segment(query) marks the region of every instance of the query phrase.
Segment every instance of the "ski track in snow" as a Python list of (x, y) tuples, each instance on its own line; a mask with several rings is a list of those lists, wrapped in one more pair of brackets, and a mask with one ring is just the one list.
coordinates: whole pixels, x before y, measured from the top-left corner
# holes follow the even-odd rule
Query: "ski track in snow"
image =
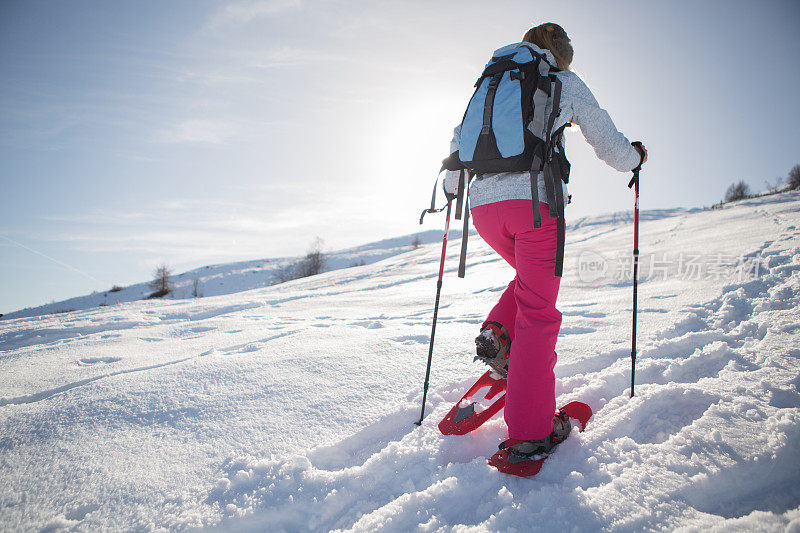
[[(71, 383), (52, 389), (46, 390), (29, 395), (12, 398), (0, 398), (0, 406), (21, 404), (26, 403), (32, 403), (51, 398), (56, 395), (61, 393), (93, 382), (102, 379), (123, 374), (146, 371), (184, 362), (194, 358), (193, 356), (182, 359), (148, 366), (117, 371), (99, 375)], [(84, 358), (79, 361), (83, 364), (90, 364), (98, 362), (103, 362), (110, 363), (119, 361), (120, 358), (108, 357), (110, 358)], [(196, 357), (201, 357), (210, 354), (214, 350), (210, 350)]]
[(511, 271), (476, 238), (472, 240), (466, 280), (456, 280), (457, 242), (450, 245), (425, 422), (417, 428), (439, 250), (436, 243), (374, 264), (238, 294), (180, 302), (141, 302), (58, 315), (0, 322), (0, 368), (6, 378), (0, 388), (0, 523), (10, 530), (39, 531), (117, 529), (152, 530), (203, 527), (243, 531), (509, 531), (536, 528), (573, 531), (712, 530), (800, 531), (800, 297), (800, 194), (789, 193), (742, 202), (715, 211), (687, 210), (644, 213), (641, 250), (727, 252), (762, 261), (758, 278), (686, 280), (648, 276), (646, 260), (642, 266), (635, 398), (630, 399), (630, 282), (607, 280), (589, 284), (578, 282), (574, 262), (582, 250), (629, 251), (630, 219), (616, 214), (572, 223), (559, 305), (564, 317), (556, 371), (558, 404), (580, 399), (596, 412), (585, 433), (574, 432), (533, 479), (501, 475), (485, 463), (506, 433), (501, 414), (468, 436), (441, 436), (435, 425), (483, 370), (466, 355), (483, 317), (504, 287)]

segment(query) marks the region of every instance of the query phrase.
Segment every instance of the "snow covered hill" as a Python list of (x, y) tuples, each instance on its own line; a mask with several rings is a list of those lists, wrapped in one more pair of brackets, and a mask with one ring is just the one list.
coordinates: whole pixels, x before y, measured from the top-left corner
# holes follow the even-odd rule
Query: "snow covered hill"
[(434, 243), (371, 264), (239, 293), (187, 300), (141, 301), (68, 313), (0, 321), (0, 523), (5, 530), (155, 530), (206, 527), (249, 531), (453, 531), (603, 530), (704, 529), (800, 532), (800, 194), (795, 192), (739, 202), (717, 210), (647, 213), (641, 228), (642, 262), (636, 397), (629, 399), (631, 289), (629, 275), (632, 225), (622, 217), (602, 217), (573, 224), (567, 235), (567, 258), (559, 303), (564, 319), (558, 346), (558, 403), (580, 398), (596, 412), (585, 433), (574, 432), (533, 479), (501, 475), (485, 463), (505, 434), (501, 415), (468, 436), (441, 436), (435, 425), (483, 369), (471, 361), (477, 327), (510, 278), (512, 270), (478, 239), (472, 239), (466, 279), (455, 278), (459, 241), (450, 243), (426, 420), (417, 427), (440, 247)]
[[(223, 295), (269, 286), (278, 283), (279, 272), (300, 261), (302, 257), (285, 257), (281, 258), (252, 260), (205, 266), (171, 277), (173, 292), (164, 298), (170, 300)], [(429, 230), (410, 235), (391, 238), (344, 250), (326, 253), (325, 271), (336, 270), (357, 265), (367, 265), (412, 249), (416, 239), (421, 245), (441, 241), (441, 231)], [(146, 299), (153, 291), (149, 286), (149, 282), (142, 282), (125, 287), (116, 287), (104, 292), (100, 292), (7, 313), (0, 320), (74, 311)]]

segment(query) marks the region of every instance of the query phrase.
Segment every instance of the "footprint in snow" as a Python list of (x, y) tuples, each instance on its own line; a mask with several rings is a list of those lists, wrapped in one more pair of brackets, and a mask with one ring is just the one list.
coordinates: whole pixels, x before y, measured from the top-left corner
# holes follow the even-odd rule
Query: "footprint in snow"
[(565, 308), (577, 308), (590, 307), (598, 305), (596, 302), (573, 302), (562, 305)]
[(86, 357), (88, 358), (83, 358), (75, 363), (82, 366), (87, 365), (92, 365), (98, 363), (112, 363), (120, 361), (123, 358), (119, 357)]
[(80, 521), (85, 519), (87, 515), (99, 509), (101, 505), (95, 504), (82, 504), (71, 510), (65, 513), (65, 519), (70, 520)]
[(671, 385), (666, 385), (641, 397), (639, 405), (635, 407), (626, 419), (616, 424), (613, 430), (621, 437), (630, 437), (638, 444), (659, 444), (664, 442), (704, 416), (708, 409), (720, 399), (718, 395)]
[(190, 327), (187, 331), (189, 332), (196, 333), (201, 333), (211, 331), (216, 329), (215, 327), (205, 326), (199, 326), (191, 328)]
[(597, 331), (596, 328), (581, 326), (570, 326), (566, 327), (562, 327), (559, 332), (560, 335), (571, 335), (580, 334), (593, 333)]
[(382, 323), (376, 321), (372, 321), (368, 320), (369, 321), (364, 321), (354, 322), (350, 325), (362, 327), (369, 329), (377, 329), (385, 327)]
[(562, 315), (567, 316), (577, 316), (585, 318), (604, 318), (608, 316), (608, 314), (603, 312), (592, 311), (574, 310), (566, 310), (562, 311)]
[(372, 456), (383, 450), (391, 443), (399, 442), (405, 435), (414, 430), (415, 426), (409, 422), (415, 418), (414, 408), (398, 411), (386, 416), (379, 422), (365, 428), (333, 445), (317, 447), (310, 451), (307, 456), (313, 467), (320, 470), (337, 471), (350, 467), (362, 465)]
[(769, 395), (769, 405), (781, 409), (793, 409), (800, 408), (800, 394), (795, 391), (776, 388), (767, 388)]
[(392, 340), (401, 344), (409, 345), (420, 344), (427, 344), (429, 341), (429, 337), (424, 335), (413, 335), (411, 336), (405, 336), (397, 337)]

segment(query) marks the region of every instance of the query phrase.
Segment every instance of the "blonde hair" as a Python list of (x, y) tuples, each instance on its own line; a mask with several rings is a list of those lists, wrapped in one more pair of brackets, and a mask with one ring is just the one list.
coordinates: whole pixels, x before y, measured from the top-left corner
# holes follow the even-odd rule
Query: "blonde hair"
[(522, 41), (534, 44), (540, 48), (549, 50), (555, 58), (559, 69), (568, 70), (573, 58), (574, 51), (569, 38), (565, 31), (560, 25), (553, 23), (545, 23), (528, 30), (523, 37)]

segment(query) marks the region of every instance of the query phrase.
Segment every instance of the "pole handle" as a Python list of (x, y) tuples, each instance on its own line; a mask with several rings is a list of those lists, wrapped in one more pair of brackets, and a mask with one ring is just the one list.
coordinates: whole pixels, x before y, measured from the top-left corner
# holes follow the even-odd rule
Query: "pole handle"
[(639, 176), (639, 170), (638, 168), (633, 170), (633, 176), (630, 181), (629, 180), (628, 187), (629, 189), (634, 187), (636, 184), (638, 188)]
[(640, 141), (634, 141), (630, 144), (634, 147), (637, 148), (640, 155), (640, 161), (638, 165), (632, 170), (633, 176), (628, 184), (628, 188), (633, 188), (634, 184), (638, 185), (639, 177), (639, 172), (642, 166), (644, 158), (644, 144)]

